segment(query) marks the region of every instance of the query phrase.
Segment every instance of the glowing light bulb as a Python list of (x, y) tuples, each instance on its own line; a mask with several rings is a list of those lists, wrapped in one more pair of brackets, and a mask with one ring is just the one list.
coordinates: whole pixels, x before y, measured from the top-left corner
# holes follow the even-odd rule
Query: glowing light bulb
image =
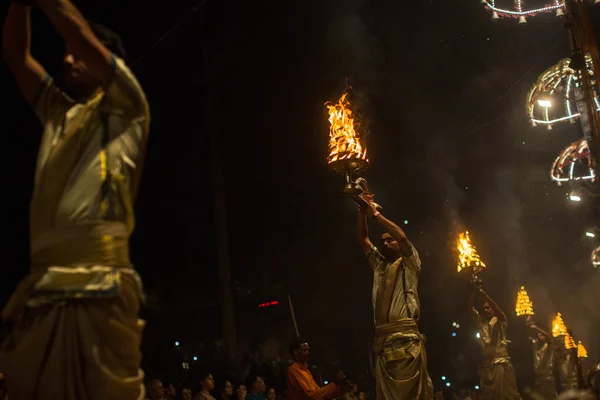
[(595, 238), (597, 236), (592, 232), (588, 232), (590, 231), (586, 232), (586, 236), (591, 238)]
[(538, 99), (537, 102), (539, 106), (543, 107), (548, 108), (552, 107), (552, 103), (550, 100), (544, 99)]
[(177, 340), (175, 343), (175, 346), (179, 346), (180, 344)]

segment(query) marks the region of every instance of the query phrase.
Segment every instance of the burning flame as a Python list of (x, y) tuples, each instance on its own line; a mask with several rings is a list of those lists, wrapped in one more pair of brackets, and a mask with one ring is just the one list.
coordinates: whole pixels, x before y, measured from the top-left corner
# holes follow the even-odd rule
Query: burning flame
[(558, 313), (554, 320), (552, 322), (552, 333), (553, 337), (565, 336), (568, 334), (566, 326), (562, 318), (562, 317), (561, 313)]
[(587, 358), (588, 356), (587, 351), (583, 345), (581, 341), (578, 341), (577, 348), (577, 353), (579, 358)]
[(471, 267), (486, 268), (485, 264), (481, 260), (474, 246), (472, 245), (469, 232), (468, 231), (460, 234), (457, 243), (457, 248), (459, 253), (458, 268), (458, 272), (461, 272), (463, 269)]
[(527, 292), (523, 286), (522, 286), (520, 290), (517, 295), (516, 308), (516, 316), (530, 315), (534, 315), (533, 307), (533, 303), (530, 299)]
[(326, 103), (329, 112), (330, 132), (328, 164), (340, 160), (356, 158), (366, 160), (366, 146), (361, 145), (361, 139), (360, 134), (355, 129), (357, 124), (353, 115), (348, 98), (348, 92), (345, 92), (336, 104), (330, 103)]
[(573, 338), (570, 334), (566, 333), (568, 334), (564, 337), (564, 344), (566, 349), (573, 349), (577, 348), (577, 346)]

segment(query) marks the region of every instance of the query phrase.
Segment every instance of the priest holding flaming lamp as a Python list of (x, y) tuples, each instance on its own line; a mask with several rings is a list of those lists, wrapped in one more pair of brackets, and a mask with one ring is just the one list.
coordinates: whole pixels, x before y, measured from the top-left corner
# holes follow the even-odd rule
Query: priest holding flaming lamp
[(556, 317), (552, 320), (552, 335), (556, 340), (557, 344), (556, 349), (557, 349), (555, 358), (558, 368), (559, 387), (561, 392), (578, 388), (577, 361), (573, 349), (574, 344), (562, 317), (561, 313), (557, 313)]
[[(470, 281), (475, 289), (469, 300), (469, 309), (478, 328), (480, 344), (482, 351), (482, 362), (479, 369), (480, 378), (481, 400), (503, 400), (522, 399), (517, 389), (515, 371), (509, 357), (507, 347), (507, 317), (497, 304), (482, 288), (482, 281), (479, 275), (486, 267), (471, 242), (470, 236), (467, 232), (459, 236), (458, 245), (459, 256), (458, 273), (470, 273), (471, 277)], [(484, 313), (482, 317), (474, 305), (477, 297), (481, 298)]]
[[(361, 124), (357, 124), (346, 92), (336, 104), (328, 103), (330, 130), (330, 148), (329, 165), (332, 172), (345, 175), (346, 183), (342, 193), (356, 201), (360, 206), (357, 229), (359, 243), (374, 273), (373, 292), (372, 299), (375, 319), (376, 335), (374, 342), (376, 387), (376, 400), (397, 400), (401, 399), (428, 400), (433, 398), (433, 386), (427, 370), (427, 362), (424, 336), (420, 334), (417, 325), (420, 313), (420, 303), (417, 291), (421, 265), (418, 253), (401, 228), (382, 215), (381, 208), (374, 202), (364, 178), (354, 178), (359, 172), (368, 166), (364, 138), (359, 135)], [(385, 231), (381, 237), (381, 251), (373, 245), (368, 236), (367, 217), (373, 218)]]
[(545, 399), (550, 400), (556, 399), (558, 395), (553, 371), (554, 365), (554, 349), (552, 341), (552, 336), (547, 332), (536, 325), (532, 317), (534, 314), (533, 303), (524, 287), (521, 288), (517, 296), (516, 309), (515, 309), (517, 317), (525, 316), (527, 324), (534, 334), (530, 339), (532, 343), (533, 350), (534, 378), (534, 389), (536, 393)]

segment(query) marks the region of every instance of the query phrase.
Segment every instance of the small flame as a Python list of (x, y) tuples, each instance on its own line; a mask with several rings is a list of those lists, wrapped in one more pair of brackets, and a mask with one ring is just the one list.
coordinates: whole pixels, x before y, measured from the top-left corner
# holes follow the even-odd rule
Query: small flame
[(577, 353), (579, 358), (587, 358), (588, 356), (587, 350), (586, 350), (581, 341), (578, 341), (577, 348)]
[(562, 317), (561, 313), (557, 313), (557, 314), (553, 321), (552, 322), (552, 333), (553, 337), (565, 336), (569, 333), (567, 333), (567, 328), (562, 318)]
[(460, 234), (457, 243), (457, 248), (459, 253), (458, 268), (457, 268), (460, 273), (463, 269), (471, 267), (485, 268), (486, 267), (477, 252), (474, 246), (472, 245), (469, 232), (468, 231)]
[(351, 105), (348, 99), (348, 92), (345, 92), (336, 104), (329, 102), (325, 104), (329, 111), (330, 132), (328, 164), (340, 160), (356, 158), (366, 160), (367, 156), (366, 146), (361, 143), (362, 138), (357, 130), (357, 123), (350, 107)]
[(527, 292), (523, 286), (522, 286), (520, 290), (517, 295), (516, 308), (516, 316), (530, 315), (534, 315), (533, 307), (533, 303), (530, 299)]
[(564, 337), (564, 342), (565, 348), (569, 350), (577, 348), (577, 346), (573, 338), (570, 334), (566, 333), (568, 334)]

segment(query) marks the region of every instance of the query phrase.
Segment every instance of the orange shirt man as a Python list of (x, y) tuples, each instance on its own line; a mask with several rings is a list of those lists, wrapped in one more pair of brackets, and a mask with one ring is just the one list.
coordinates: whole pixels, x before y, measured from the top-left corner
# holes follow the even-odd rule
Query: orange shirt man
[(299, 338), (292, 343), (291, 350), (295, 357), (295, 361), (288, 369), (288, 400), (330, 400), (340, 396), (342, 392), (341, 387), (334, 383), (329, 384), (321, 388), (315, 381), (308, 367), (307, 361), (309, 354), (309, 345), (305, 339)]

